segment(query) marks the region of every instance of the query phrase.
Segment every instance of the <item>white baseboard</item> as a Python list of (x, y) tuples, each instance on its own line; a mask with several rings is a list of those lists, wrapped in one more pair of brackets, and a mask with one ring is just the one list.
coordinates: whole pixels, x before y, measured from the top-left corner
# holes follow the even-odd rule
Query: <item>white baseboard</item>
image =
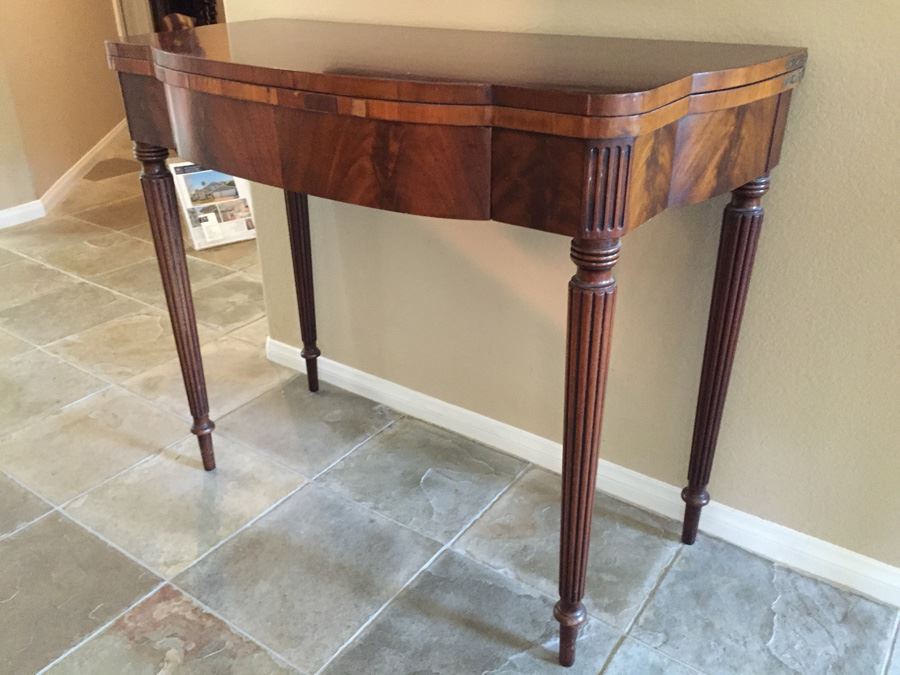
[(44, 205), (40, 200), (34, 200), (28, 202), (4, 209), (0, 209), (0, 229), (10, 227), (43, 217), (46, 213)]
[[(841, 547), (713, 501), (704, 509), (700, 524), (702, 531), (793, 569), (847, 587), (879, 601), (900, 607), (900, 569)], [(319, 357), (318, 362), (319, 373), (323, 380), (398, 410), (499, 449), (557, 473), (561, 470), (561, 444), (326, 358)], [(598, 472), (598, 489), (642, 508), (679, 520), (684, 513), (680, 494), (682, 489), (601, 459)], [(271, 361), (305, 373), (305, 362), (299, 348), (268, 338), (267, 355)]]
[(69, 191), (92, 167), (97, 157), (113, 139), (126, 125), (126, 120), (124, 119), (119, 122), (60, 177), (54, 182), (42, 196), (40, 200), (43, 204), (45, 211), (49, 212), (56, 205), (67, 195)]

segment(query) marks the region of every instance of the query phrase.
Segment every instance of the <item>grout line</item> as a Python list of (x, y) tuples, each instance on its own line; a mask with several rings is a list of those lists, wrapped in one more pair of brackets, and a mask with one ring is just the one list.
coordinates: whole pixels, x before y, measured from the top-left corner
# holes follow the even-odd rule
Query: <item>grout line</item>
[(154, 576), (166, 582), (165, 576), (161, 574), (139, 559), (134, 555), (119, 545), (115, 543), (84, 522), (67, 511), (58, 508), (58, 513), (84, 529), (106, 544), (137, 564), (143, 569), (149, 572)]
[(96, 636), (103, 632), (125, 614), (133, 609), (159, 591), (166, 583), (160, 582), (149, 592), (139, 598), (107, 622), (90, 633), (76, 644), (65, 651), (38, 671), (35, 675), (41, 675), (60, 662)]
[(398, 422), (405, 418), (403, 414), (394, 419), (389, 421), (362, 441), (353, 446), (350, 450), (339, 457), (315, 474), (310, 480), (310, 482), (315, 482), (325, 474), (364, 445), (371, 441), (392, 427)]
[(261, 519), (280, 506), (286, 501), (309, 485), (311, 483), (301, 474), (297, 473), (303, 480), (299, 485), (293, 488), (258, 514), (242, 525), (232, 533), (218, 542), (191, 562), (185, 567), (170, 576), (162, 575), (170, 582), (176, 577), (188, 571), (243, 532), (255, 524)]
[(282, 655), (276, 650), (252, 635), (230, 620), (172, 581), (168, 581), (168, 585), (183, 595), (205, 612), (220, 620), (234, 632), (257, 645), (265, 651), (277, 661), (284, 663), (298, 672), (305, 674), (304, 670)]
[(895, 617), (891, 640), (888, 645), (886, 659), (879, 675), (888, 675), (892, 665), (895, 662), (900, 664), (900, 611), (898, 611)]
[(415, 582), (422, 573), (426, 570), (443, 554), (450, 549), (462, 535), (514, 485), (527, 471), (530, 467), (531, 463), (525, 463), (525, 465), (516, 476), (487, 503), (467, 524), (463, 526), (457, 534), (439, 548), (432, 557), (428, 560), (383, 604), (336, 650), (316, 672), (315, 675), (319, 675), (369, 627), (388, 607), (395, 599)]
[(58, 511), (58, 507), (48, 499), (25, 484), (17, 478), (4, 470), (0, 470), (0, 474), (30, 494), (36, 497), (41, 501), (48, 505), (50, 509), (37, 517), (18, 526), (13, 530), (4, 534), (0, 535), (0, 543), (5, 540), (26, 529), (30, 526)]
[[(173, 575), (170, 579), (186, 572), (210, 555), (274, 510), (284, 502), (307, 486), (312, 484), (313, 480), (305, 477), (298, 471), (279, 462), (273, 462), (277, 466), (290, 470), (304, 479), (299, 485), (280, 498), (239, 528), (216, 544), (194, 560), (189, 565)], [(354, 446), (347, 454), (349, 454), (383, 430), (378, 431)], [(261, 451), (229, 437), (230, 441), (235, 442), (239, 445), (250, 449), (257, 453)]]
[(659, 574), (656, 582), (641, 604), (634, 616), (627, 626), (623, 634), (629, 635), (655, 596), (669, 572), (683, 553), (685, 546), (679, 541), (674, 553), (668, 562), (663, 568)]
[[(679, 542), (671, 558), (660, 572), (653, 587), (649, 592), (620, 636), (617, 642), (605, 660), (600, 671), (601, 675), (607, 669), (627, 639), (633, 639), (654, 651), (658, 651), (656, 648), (631, 635), (631, 632), (655, 596), (663, 581), (672, 567), (679, 558), (685, 546)], [(667, 658), (696, 671), (695, 668), (663, 654)]]

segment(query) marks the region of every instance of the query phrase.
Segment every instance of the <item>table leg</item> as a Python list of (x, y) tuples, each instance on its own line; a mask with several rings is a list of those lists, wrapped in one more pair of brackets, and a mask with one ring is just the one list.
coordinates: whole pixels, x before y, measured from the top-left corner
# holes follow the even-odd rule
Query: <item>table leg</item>
[(762, 176), (734, 190), (731, 202), (725, 208), (718, 254), (694, 428), (687, 486), (681, 494), (686, 506), (683, 526), (682, 541), (692, 545), (696, 539), (701, 509), (710, 501), (708, 487), (721, 419), (756, 250), (764, 214), (760, 199), (769, 189), (769, 177)]
[(178, 208), (172, 176), (166, 165), (168, 149), (137, 142), (134, 146), (134, 156), (142, 164), (141, 182), (162, 280), (190, 410), (193, 418), (192, 432), (197, 435), (204, 469), (211, 472), (215, 467), (212, 435), (215, 425), (210, 419), (205, 381)]
[(303, 346), (301, 354), (306, 361), (308, 385), (310, 392), (318, 391), (317, 358), (321, 353), (317, 346), (314, 290), (309, 223), (308, 198), (305, 193), (285, 191), (285, 198), (288, 220), (290, 241), (294, 270), (294, 278), (299, 311), (301, 335)]
[(587, 620), (583, 602), (595, 489), (604, 397), (609, 359), (610, 340), (617, 285), (611, 271), (617, 261), (621, 245), (618, 240), (584, 240), (574, 239), (570, 256), (578, 268), (569, 285), (568, 332), (563, 457), (559, 601), (553, 612), (561, 627), (559, 662), (565, 666), (573, 665), (575, 657), (575, 644), (580, 626)]

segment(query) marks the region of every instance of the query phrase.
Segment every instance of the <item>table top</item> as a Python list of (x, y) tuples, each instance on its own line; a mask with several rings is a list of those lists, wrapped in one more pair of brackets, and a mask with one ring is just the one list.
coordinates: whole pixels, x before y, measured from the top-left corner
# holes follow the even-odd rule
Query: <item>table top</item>
[(495, 32), (325, 22), (289, 19), (268, 19), (197, 27), (191, 30), (132, 37), (106, 44), (109, 56), (119, 70), (127, 60), (150, 61), (155, 68), (286, 89), (403, 102), (503, 106), (529, 110), (592, 116), (620, 116), (646, 113), (693, 95), (729, 90), (770, 80), (803, 68), (807, 50), (793, 47)]

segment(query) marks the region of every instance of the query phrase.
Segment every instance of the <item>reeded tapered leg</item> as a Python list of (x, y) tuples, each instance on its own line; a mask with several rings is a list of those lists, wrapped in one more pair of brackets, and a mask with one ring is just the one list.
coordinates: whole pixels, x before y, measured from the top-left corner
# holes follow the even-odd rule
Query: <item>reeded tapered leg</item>
[(308, 205), (308, 196), (304, 193), (285, 191), (285, 197), (289, 228), (290, 242), (293, 260), (295, 285), (300, 319), (301, 337), (303, 344), (302, 356), (306, 362), (309, 391), (318, 391), (317, 358), (321, 353), (317, 346), (315, 307)]
[(693, 544), (696, 539), (701, 509), (709, 502), (708, 486), (733, 361), (758, 240), (764, 217), (761, 199), (769, 187), (769, 177), (762, 176), (733, 191), (732, 199), (724, 211), (698, 399), (694, 426), (688, 483), (682, 493), (682, 498), (686, 504), (682, 540), (685, 544)]
[(191, 431), (197, 435), (204, 467), (208, 472), (215, 468), (212, 433), (215, 427), (210, 419), (205, 380), (177, 203), (172, 176), (166, 165), (167, 149), (141, 143), (134, 143), (134, 155), (142, 164), (141, 181), (162, 280), (193, 423)]
[(617, 285), (611, 271), (618, 259), (620, 244), (618, 240), (576, 240), (572, 242), (571, 257), (578, 270), (569, 285), (568, 329), (562, 485), (562, 501), (559, 600), (553, 613), (561, 625), (559, 662), (565, 666), (573, 665), (575, 657), (575, 644), (579, 629), (586, 619), (586, 611), (581, 601), (584, 594), (604, 398), (608, 368), (611, 332)]

